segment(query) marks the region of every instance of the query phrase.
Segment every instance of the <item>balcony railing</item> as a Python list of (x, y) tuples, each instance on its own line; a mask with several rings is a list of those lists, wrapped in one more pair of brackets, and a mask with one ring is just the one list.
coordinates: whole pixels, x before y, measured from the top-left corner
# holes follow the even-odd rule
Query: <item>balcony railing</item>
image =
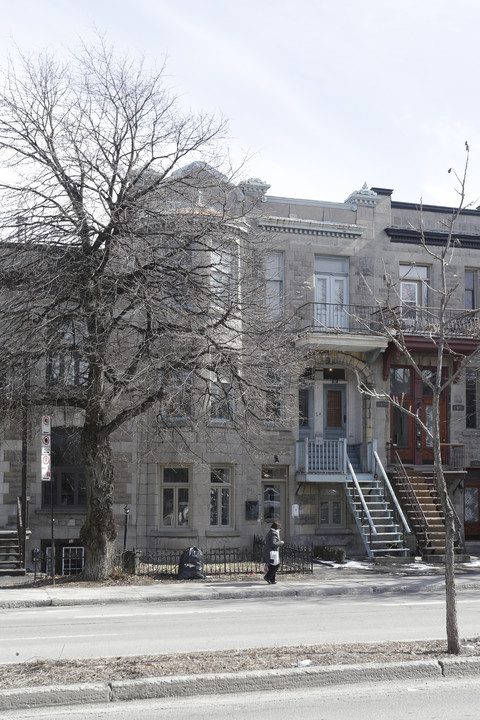
[(296, 314), (298, 322), (297, 327), (299, 332), (313, 332), (346, 333), (364, 334), (381, 333), (382, 326), (379, 322), (377, 307), (361, 305), (347, 305), (328, 303), (307, 303), (298, 308)]
[[(331, 303), (306, 303), (296, 310), (298, 332), (318, 332), (344, 334), (345, 333), (387, 335), (386, 330), (419, 336), (438, 335), (440, 322), (440, 312), (439, 308), (398, 306), (393, 308), (380, 308), (376, 306), (335, 304)], [(480, 338), (480, 312), (462, 309), (444, 311), (444, 331), (446, 337)]]
[(296, 454), (296, 470), (302, 473), (311, 474), (346, 473), (347, 467), (346, 442), (344, 439), (336, 440), (313, 440), (306, 438), (307, 439), (297, 441)]

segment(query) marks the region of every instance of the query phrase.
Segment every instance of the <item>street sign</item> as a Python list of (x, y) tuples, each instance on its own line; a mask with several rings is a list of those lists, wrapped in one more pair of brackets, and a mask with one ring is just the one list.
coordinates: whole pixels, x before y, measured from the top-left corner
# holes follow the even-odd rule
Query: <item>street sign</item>
[(41, 463), (42, 481), (51, 481), (51, 457), (49, 452), (44, 452), (44, 449), (42, 447)]
[(51, 417), (46, 415), (42, 417), (42, 431), (41, 454), (41, 475), (42, 481), (51, 481), (51, 459), (50, 455), (51, 451)]

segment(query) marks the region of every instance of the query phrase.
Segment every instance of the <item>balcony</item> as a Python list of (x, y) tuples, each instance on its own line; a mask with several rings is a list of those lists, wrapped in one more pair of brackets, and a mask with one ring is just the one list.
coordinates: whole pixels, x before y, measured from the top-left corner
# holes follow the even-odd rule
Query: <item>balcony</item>
[[(440, 309), (429, 307), (409, 307), (405, 305), (376, 311), (378, 312), (383, 326), (394, 332), (425, 337), (433, 337), (438, 336), (440, 324)], [(446, 338), (480, 338), (480, 318), (477, 311), (462, 309), (446, 309), (444, 313), (444, 332)]]
[(306, 303), (296, 310), (298, 339), (297, 346), (320, 346), (327, 349), (347, 349), (360, 352), (381, 351), (387, 347), (388, 337), (384, 330), (377, 306), (353, 305), (345, 305), (330, 303)]
[[(296, 313), (298, 337), (297, 345), (322, 346), (322, 348), (339, 349), (364, 352), (373, 351), (382, 351), (387, 347), (390, 335), (401, 335), (422, 338), (434, 338), (438, 336), (440, 311), (438, 308), (400, 306), (392, 308), (380, 308), (376, 306), (354, 305), (346, 305), (330, 303), (306, 303), (297, 309)], [(480, 341), (480, 317), (477, 311), (460, 309), (444, 311), (444, 326), (445, 338), (463, 341), (468, 345), (477, 345)]]

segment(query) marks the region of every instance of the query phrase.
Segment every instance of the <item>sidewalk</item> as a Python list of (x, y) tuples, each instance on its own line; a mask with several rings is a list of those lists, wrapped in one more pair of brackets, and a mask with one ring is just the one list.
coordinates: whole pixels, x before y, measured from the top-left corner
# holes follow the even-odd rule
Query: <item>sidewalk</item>
[[(151, 584), (98, 584), (77, 582), (52, 585), (49, 580), (34, 584), (31, 573), (25, 577), (0, 577), (0, 609), (31, 607), (84, 605), (132, 602), (169, 602), (242, 598), (308, 596), (324, 596), (352, 594), (402, 592), (432, 592), (444, 588), (444, 566), (426, 565), (422, 563), (375, 565), (371, 563), (350, 562), (343, 565), (328, 563), (315, 564), (313, 574), (293, 579), (288, 576), (277, 576), (278, 582), (275, 586), (267, 585), (259, 575), (250, 581), (240, 580), (221, 581), (221, 576), (191, 581), (162, 581)], [(457, 591), (464, 589), (480, 589), (480, 561), (474, 559), (471, 563), (461, 564), (456, 568)]]
[[(61, 584), (36, 586), (32, 584), (33, 576), (22, 578), (0, 578), (0, 609), (29, 607), (87, 605), (132, 602), (171, 602), (199, 600), (223, 600), (234, 598), (327, 596), (384, 593), (425, 593), (442, 591), (444, 587), (444, 568), (418, 563), (379, 566), (368, 563), (348, 563), (343, 566), (323, 563), (315, 566), (313, 574), (302, 579), (277, 576), (278, 584), (272, 587), (257, 576), (251, 581), (223, 581), (215, 578), (198, 581), (175, 581), (141, 585)], [(287, 669), (127, 680), (112, 680), (107, 683), (93, 683), (0, 690), (0, 712), (30, 707), (41, 707), (90, 703), (108, 703), (118, 701), (218, 693), (231, 693), (327, 686), (331, 685), (404, 679), (419, 680), (473, 676), (480, 675), (480, 657), (453, 657), (440, 660), (393, 662), (389, 664), (367, 663), (358, 665), (299, 667)], [(456, 567), (457, 592), (480, 589), (480, 561), (475, 559), (470, 563)]]

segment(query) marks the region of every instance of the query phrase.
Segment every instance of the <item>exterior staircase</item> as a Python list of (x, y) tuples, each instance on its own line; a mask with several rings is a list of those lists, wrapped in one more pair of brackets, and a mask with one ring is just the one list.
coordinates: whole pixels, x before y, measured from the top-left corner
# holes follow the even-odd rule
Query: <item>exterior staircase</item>
[(25, 569), (22, 563), (22, 558), (18, 534), (17, 530), (10, 530), (0, 530), (0, 575), (25, 575)]
[(374, 474), (357, 472), (349, 456), (351, 470), (346, 480), (346, 493), (349, 504), (355, 518), (368, 555), (371, 558), (390, 556), (405, 557), (410, 554), (403, 538), (402, 526), (396, 520), (394, 507), (386, 495), (383, 484)]
[[(409, 520), (418, 545), (417, 551), (423, 556), (444, 556), (446, 539), (445, 526), (445, 518), (438, 495), (433, 475), (402, 466), (395, 469), (394, 479), (398, 494)], [(456, 538), (454, 551), (458, 554), (463, 552), (459, 538)]]

